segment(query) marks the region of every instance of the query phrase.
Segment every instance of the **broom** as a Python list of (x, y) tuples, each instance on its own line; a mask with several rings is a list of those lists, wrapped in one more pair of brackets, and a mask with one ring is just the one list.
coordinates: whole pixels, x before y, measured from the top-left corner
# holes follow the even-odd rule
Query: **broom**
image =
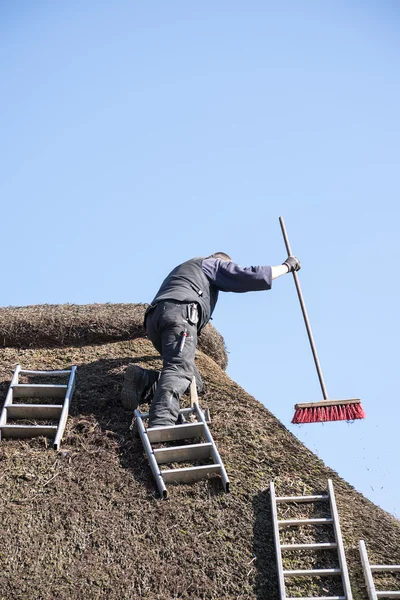
[[(296, 424), (331, 421), (346, 420), (352, 420), (365, 418), (365, 414), (361, 404), (360, 399), (334, 400), (329, 400), (312, 333), (311, 328), (299, 282), (298, 274), (294, 271), (293, 276), (310, 344), (324, 400), (317, 402), (295, 404), (295, 412), (292, 423)], [(283, 218), (281, 216), (279, 219), (284, 240), (288, 256), (292, 256), (291, 250)]]

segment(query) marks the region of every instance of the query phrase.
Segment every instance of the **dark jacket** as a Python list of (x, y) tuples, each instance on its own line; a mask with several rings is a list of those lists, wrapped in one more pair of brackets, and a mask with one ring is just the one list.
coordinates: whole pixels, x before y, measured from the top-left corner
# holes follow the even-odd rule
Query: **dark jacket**
[(199, 332), (209, 321), (214, 310), (218, 297), (219, 291), (217, 287), (213, 285), (202, 270), (202, 265), (204, 257), (190, 259), (173, 269), (163, 282), (155, 297), (151, 303), (151, 307), (163, 301), (170, 300), (189, 303), (194, 302), (198, 303), (200, 307), (200, 311), (198, 328)]
[(188, 303), (196, 302), (200, 308), (198, 329), (199, 333), (210, 319), (218, 299), (219, 291), (240, 293), (254, 291), (270, 290), (272, 285), (272, 268), (268, 266), (262, 266), (242, 267), (232, 261), (223, 260), (211, 256), (206, 258), (194, 258), (176, 267), (166, 278), (160, 288), (149, 309), (159, 302), (171, 300)]

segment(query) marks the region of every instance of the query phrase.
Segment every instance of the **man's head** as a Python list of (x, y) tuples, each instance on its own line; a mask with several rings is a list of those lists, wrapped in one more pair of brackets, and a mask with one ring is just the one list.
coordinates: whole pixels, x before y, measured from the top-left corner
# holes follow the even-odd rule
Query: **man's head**
[(221, 260), (228, 261), (232, 261), (232, 259), (230, 256), (223, 252), (218, 252), (214, 253), (206, 258), (217, 258)]

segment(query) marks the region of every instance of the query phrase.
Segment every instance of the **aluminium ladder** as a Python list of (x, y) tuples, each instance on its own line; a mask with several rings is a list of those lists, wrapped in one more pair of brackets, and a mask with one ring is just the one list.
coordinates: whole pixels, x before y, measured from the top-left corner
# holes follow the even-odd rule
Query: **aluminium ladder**
[[(352, 595), (344, 549), (341, 533), (337, 508), (332, 481), (328, 479), (328, 494), (291, 497), (276, 497), (274, 483), (270, 483), (270, 490), (275, 544), (280, 595), (280, 600), (352, 600)], [(302, 576), (341, 576), (344, 595), (292, 598), (286, 597), (285, 578)], [(282, 552), (291, 550), (333, 550), (337, 551), (340, 568), (296, 570), (285, 570), (283, 567)], [(299, 526), (308, 525), (329, 525), (333, 526), (335, 542), (281, 544), (280, 537), (280, 528), (288, 526)], [(331, 517), (282, 520), (278, 519), (277, 503), (313, 503), (316, 502), (329, 502)]]
[[(75, 384), (76, 366), (72, 366), (70, 370), (60, 370), (44, 371), (26, 370), (17, 365), (14, 372), (0, 417), (0, 438), (27, 438), (39, 436), (47, 436), (55, 438), (53, 444), (54, 449), (59, 450), (67, 419), (71, 400), (73, 395)], [(44, 384), (25, 384), (19, 383), (20, 375), (39, 377), (50, 377), (69, 376), (68, 384), (64, 385)], [(22, 398), (53, 398), (62, 399), (61, 403), (53, 404), (17, 403), (13, 400)], [(14, 421), (18, 420), (45, 421), (54, 420), (56, 424), (48, 425), (8, 423), (9, 418)]]
[(380, 598), (400, 598), (400, 591), (376, 591), (375, 584), (373, 578), (373, 572), (387, 573), (392, 572), (400, 572), (400, 565), (370, 565), (364, 540), (359, 540), (359, 548), (365, 581), (367, 588), (369, 600), (377, 600)]
[[(191, 397), (191, 407), (179, 411), (182, 420), (193, 414), (198, 420), (173, 426), (145, 428), (143, 420), (149, 418), (149, 413), (141, 413), (138, 409), (134, 410), (137, 423), (138, 431), (160, 494), (163, 498), (167, 497), (166, 483), (189, 483), (205, 479), (214, 474), (220, 475), (225, 491), (229, 493), (229, 480), (220, 456), (207, 424), (210, 420), (208, 410), (203, 412), (198, 403), (195, 379), (193, 378), (190, 389)], [(164, 469), (159, 466), (169, 463), (194, 461), (211, 458), (213, 463), (197, 466)], [(188, 439), (192, 438), (203, 438), (201, 443), (174, 446), (158, 448), (153, 448), (152, 444)]]

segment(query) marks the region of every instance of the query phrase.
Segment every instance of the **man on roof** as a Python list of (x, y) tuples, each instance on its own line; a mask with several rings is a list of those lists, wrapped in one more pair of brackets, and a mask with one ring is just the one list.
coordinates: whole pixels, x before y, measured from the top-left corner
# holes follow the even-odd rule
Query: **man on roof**
[(142, 401), (151, 402), (148, 427), (175, 425), (179, 421), (180, 399), (187, 389), (195, 375), (198, 392), (202, 391), (202, 381), (194, 362), (198, 336), (211, 318), (217, 302), (220, 291), (240, 293), (254, 291), (270, 290), (273, 280), (283, 275), (300, 269), (300, 262), (296, 257), (290, 256), (279, 266), (268, 266), (242, 267), (232, 261), (229, 255), (222, 252), (218, 252), (206, 257), (194, 258), (179, 265), (167, 276), (145, 314), (145, 325), (149, 338), (163, 359), (162, 372), (146, 369), (131, 364), (126, 370), (121, 395), (122, 404), (126, 409), (135, 410)]

